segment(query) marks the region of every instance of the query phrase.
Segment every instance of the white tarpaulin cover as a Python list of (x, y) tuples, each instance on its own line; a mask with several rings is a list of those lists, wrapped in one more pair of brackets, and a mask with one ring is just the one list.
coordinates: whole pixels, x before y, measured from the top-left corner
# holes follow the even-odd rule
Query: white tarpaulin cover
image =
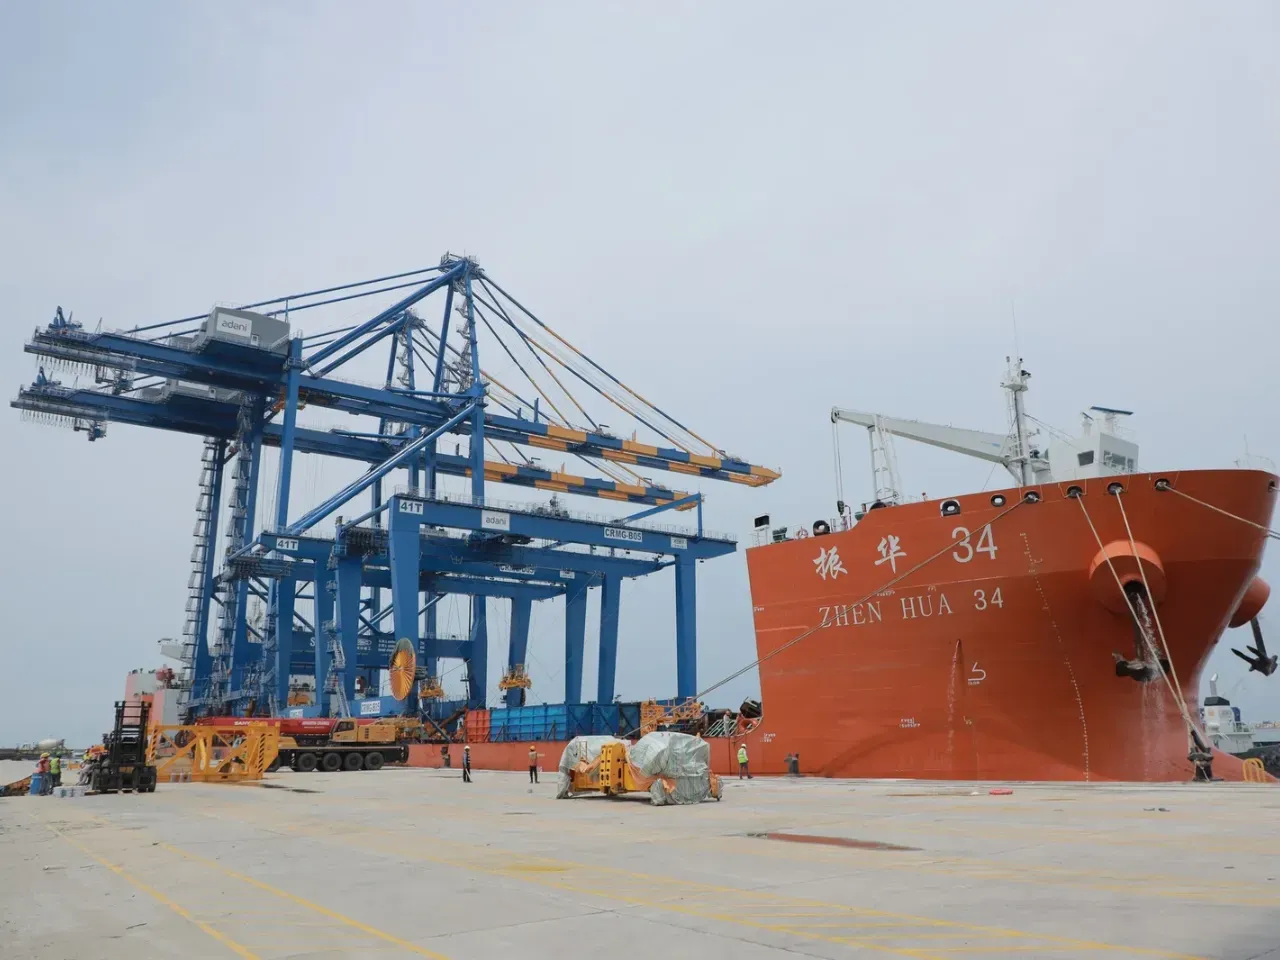
[[(712, 796), (719, 798), (719, 780), (710, 770), (710, 745), (699, 737), (673, 732), (653, 732), (627, 747), (627, 760), (630, 770), (628, 778), (634, 788), (647, 790), (654, 805), (697, 803)], [(599, 786), (597, 763), (606, 744), (625, 742), (610, 736), (582, 736), (568, 742), (560, 761), (556, 798), (564, 799), (573, 795), (573, 773), (578, 772), (580, 792), (591, 792), (581, 788), (586, 781)]]
[(646, 778), (654, 778), (649, 790), (654, 805), (699, 803), (712, 795), (712, 778), (709, 743), (699, 737), (681, 733), (660, 731), (648, 734), (635, 743), (629, 750), (630, 763)]

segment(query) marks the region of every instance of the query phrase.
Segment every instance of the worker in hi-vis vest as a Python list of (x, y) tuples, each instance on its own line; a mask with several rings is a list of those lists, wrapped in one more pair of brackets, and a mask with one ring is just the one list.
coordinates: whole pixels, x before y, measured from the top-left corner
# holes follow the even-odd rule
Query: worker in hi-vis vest
[(744, 742), (738, 747), (737, 758), (739, 769), (739, 780), (745, 776), (750, 779), (753, 778), (748, 769), (748, 757), (747, 750)]
[(538, 784), (538, 752), (535, 746), (531, 745), (528, 752), (529, 760), (529, 771), (530, 783), (534, 784)]

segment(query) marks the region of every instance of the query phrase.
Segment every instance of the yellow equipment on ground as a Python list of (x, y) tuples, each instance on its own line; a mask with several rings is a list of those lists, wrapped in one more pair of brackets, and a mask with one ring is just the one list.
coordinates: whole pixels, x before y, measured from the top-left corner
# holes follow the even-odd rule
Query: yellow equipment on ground
[(719, 800), (721, 796), (721, 780), (710, 769), (710, 747), (699, 738), (683, 734), (662, 732), (651, 735), (634, 744), (608, 737), (582, 737), (570, 742), (561, 761), (557, 796), (563, 798), (589, 793), (598, 793), (612, 797), (630, 793), (648, 793), (653, 803), (687, 803), (709, 798)]
[(279, 732), (276, 726), (264, 723), (250, 723), (239, 726), (206, 724), (188, 725), (162, 725), (153, 727), (148, 746), (148, 761), (156, 767), (157, 781), (236, 782), (261, 780), (268, 767), (275, 762), (279, 747)]

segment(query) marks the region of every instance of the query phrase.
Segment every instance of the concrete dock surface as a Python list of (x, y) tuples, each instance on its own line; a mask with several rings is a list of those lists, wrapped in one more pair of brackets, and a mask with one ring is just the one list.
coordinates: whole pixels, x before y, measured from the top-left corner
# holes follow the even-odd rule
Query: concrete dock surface
[(727, 780), (723, 803), (656, 808), (641, 800), (555, 799), (554, 772), (532, 787), (521, 774), (478, 771), (467, 785), (456, 770), (386, 769), (377, 772), (273, 775), (262, 785), (161, 784), (154, 795), (0, 799), (0, 958), (349, 958), (411, 956), (439, 958), (743, 958), (900, 956), (936, 960), (976, 957), (1280, 959), (1280, 790), (1266, 785), (1009, 785), (1012, 795), (991, 795), (991, 784), (769, 779)]

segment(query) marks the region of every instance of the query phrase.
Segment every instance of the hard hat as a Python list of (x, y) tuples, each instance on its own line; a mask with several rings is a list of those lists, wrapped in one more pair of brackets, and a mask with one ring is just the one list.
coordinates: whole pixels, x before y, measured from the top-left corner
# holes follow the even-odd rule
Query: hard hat
[(46, 752), (41, 754), (41, 759), (50, 757), (50, 753)]

